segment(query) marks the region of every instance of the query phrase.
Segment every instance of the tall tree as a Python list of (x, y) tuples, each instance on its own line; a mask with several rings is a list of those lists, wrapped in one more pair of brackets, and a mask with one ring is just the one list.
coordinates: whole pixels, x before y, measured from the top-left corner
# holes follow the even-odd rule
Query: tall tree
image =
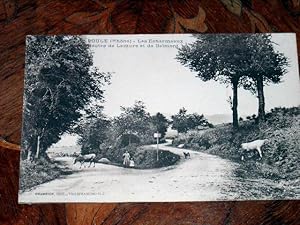
[(109, 128), (111, 122), (104, 117), (99, 117), (101, 118), (92, 118), (87, 121), (86, 121), (83, 132), (80, 135), (80, 139), (79, 137), (78, 143), (82, 146), (81, 149), (82, 154), (93, 153), (97, 153), (99, 150), (99, 146), (105, 142), (107, 138), (107, 132)]
[(156, 115), (151, 116), (151, 124), (152, 122), (154, 126), (159, 133), (161, 133), (162, 137), (164, 137), (168, 128), (169, 124), (169, 122), (167, 118), (161, 113), (157, 112), (159, 113), (154, 114)]
[(121, 107), (122, 112), (118, 117), (114, 118), (113, 125), (117, 130), (118, 135), (121, 136), (125, 134), (127, 134), (129, 138), (129, 144), (131, 144), (131, 142), (130, 138), (132, 134), (137, 135), (142, 135), (146, 133), (149, 127), (150, 119), (150, 114), (146, 111), (146, 107), (142, 101), (136, 101), (134, 105), (131, 107)]
[(82, 154), (93, 153), (97, 153), (99, 150), (99, 146), (105, 142), (108, 138), (108, 131), (110, 128), (111, 122), (103, 113), (103, 106), (98, 104), (91, 104), (86, 107), (84, 113), (80, 118), (77, 124), (73, 127), (73, 132), (79, 135), (78, 144), (81, 145), (81, 150)]
[(194, 43), (183, 45), (179, 50), (176, 59), (191, 70), (197, 72), (197, 77), (204, 81), (214, 80), (223, 83), (232, 85), (233, 95), (232, 103), (233, 119), (233, 125), (236, 129), (238, 126), (238, 88), (240, 79), (245, 73), (245, 69), (243, 65), (247, 64), (249, 52), (245, 51), (245, 47), (247, 42), (247, 36), (242, 34), (232, 35), (225, 34), (215, 35), (211, 35), (195, 35), (196, 39)]
[(244, 80), (243, 84), (244, 88), (250, 90), (253, 94), (257, 94), (258, 102), (258, 117), (259, 121), (265, 120), (265, 107), (264, 86), (271, 83), (275, 84), (280, 83), (284, 74), (287, 73), (287, 66), (289, 66), (288, 60), (283, 53), (276, 51), (274, 47), (275, 43), (272, 42), (272, 36), (269, 34), (254, 34), (248, 37), (248, 48), (251, 49), (250, 56), (249, 58), (250, 62), (247, 69), (248, 69), (247, 76), (251, 78), (250, 81), (248, 78)]
[(186, 132), (188, 130), (187, 123), (187, 111), (184, 107), (178, 110), (180, 111), (176, 114), (171, 116), (172, 122), (172, 128), (177, 130), (179, 132)]
[(103, 87), (109, 80), (111, 74), (99, 72), (98, 69), (93, 68), (93, 62), (92, 55), (88, 46), (82, 38), (78, 36), (29, 36), (26, 41), (26, 55), (24, 109), (24, 116), (23, 131), (24, 141), (23, 146), (29, 154), (37, 156), (44, 155), (47, 148), (58, 141), (63, 133), (68, 131), (76, 122), (81, 117), (81, 112), (88, 103), (93, 99), (103, 100)]
[(259, 105), (258, 110), (258, 116), (260, 120), (264, 120), (265, 112), (264, 85), (271, 83), (279, 83), (282, 77), (287, 71), (288, 61), (285, 56), (274, 49), (274, 44), (271, 39), (271, 35), (267, 34), (237, 34), (233, 35), (223, 34), (218, 35), (196, 35), (196, 41), (191, 44), (183, 46), (179, 51), (177, 58), (181, 63), (197, 73), (197, 76), (204, 81), (215, 80), (232, 85), (233, 97), (231, 100), (231, 106), (233, 113), (233, 126), (238, 128), (238, 87), (242, 86), (246, 89), (250, 90), (254, 93), (257, 93)]

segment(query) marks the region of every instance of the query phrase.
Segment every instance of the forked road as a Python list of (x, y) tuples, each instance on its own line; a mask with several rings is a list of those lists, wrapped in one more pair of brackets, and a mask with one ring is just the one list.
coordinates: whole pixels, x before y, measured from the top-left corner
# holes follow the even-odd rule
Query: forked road
[[(184, 150), (190, 153), (191, 159), (183, 159), (183, 155), (183, 149), (168, 146), (164, 145), (160, 145), (160, 149), (170, 151), (181, 156), (181, 160), (178, 164), (164, 168), (143, 170), (125, 168), (97, 163), (94, 168), (84, 168), (77, 173), (71, 174), (38, 186), (29, 191), (23, 192), (20, 196), (20, 202), (30, 202), (31, 200), (43, 202), (71, 201), (84, 202), (109, 202), (140, 201), (146, 202), (165, 201), (177, 201), (220, 200), (226, 198), (233, 199), (237, 197), (235, 188), (230, 188), (235, 182), (233, 171), (237, 164), (213, 155), (198, 152), (189, 150)], [(78, 169), (79, 165), (71, 165), (72, 159), (68, 158), (68, 162), (71, 167)], [(224, 191), (224, 187), (227, 187), (226, 194)]]

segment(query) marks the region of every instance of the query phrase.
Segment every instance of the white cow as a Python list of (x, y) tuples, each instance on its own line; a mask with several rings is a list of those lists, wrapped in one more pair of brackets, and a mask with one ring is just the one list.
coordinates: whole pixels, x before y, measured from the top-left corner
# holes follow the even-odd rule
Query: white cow
[[(247, 151), (253, 150), (257, 150), (259, 154), (260, 158), (262, 158), (262, 154), (261, 147), (265, 144), (268, 139), (260, 139), (250, 142), (246, 143), (242, 143), (241, 145), (241, 148), (246, 151), (249, 152)], [(244, 160), (244, 156), (242, 156), (242, 160)]]

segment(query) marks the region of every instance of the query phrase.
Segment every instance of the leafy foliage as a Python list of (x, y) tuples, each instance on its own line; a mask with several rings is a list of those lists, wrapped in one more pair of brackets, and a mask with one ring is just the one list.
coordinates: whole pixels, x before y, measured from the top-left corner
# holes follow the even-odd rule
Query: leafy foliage
[(149, 144), (153, 142), (153, 135), (156, 131), (156, 127), (152, 122), (150, 114), (146, 111), (146, 107), (143, 102), (137, 100), (132, 107), (121, 107), (121, 114), (113, 119), (113, 128), (115, 135), (115, 140), (120, 138), (124, 135), (127, 135), (128, 139), (128, 144), (131, 145), (131, 139), (132, 135), (136, 135), (139, 139), (141, 144)]
[(196, 39), (195, 43), (183, 45), (179, 51), (177, 56), (177, 60), (192, 71), (195, 71), (200, 79), (204, 81), (214, 80), (223, 83), (232, 85), (233, 91), (233, 98), (230, 103), (233, 113), (233, 126), (238, 127), (238, 117), (237, 108), (238, 104), (237, 93), (237, 87), (242, 86), (248, 90), (258, 93), (259, 101), (259, 117), (264, 117), (264, 98), (263, 89), (264, 83), (279, 83), (283, 75), (287, 72), (286, 67), (288, 64), (287, 58), (281, 53), (275, 51), (273, 43), (269, 34), (237, 34), (231, 35), (225, 34), (221, 34), (217, 36), (213, 35), (193, 35)]
[(208, 122), (204, 115), (200, 115), (196, 113), (191, 114), (187, 114), (187, 110), (185, 108), (181, 108), (177, 114), (173, 115), (172, 116), (172, 128), (177, 130), (179, 132), (186, 132), (189, 130), (196, 129), (200, 127), (212, 127), (213, 125)]
[(245, 69), (242, 65), (248, 61), (247, 49), (245, 49), (247, 38), (247, 36), (242, 34), (235, 35), (221, 34), (217, 36), (207, 34), (209, 35), (194, 35), (196, 41), (191, 44), (183, 45), (179, 51), (176, 58), (184, 65), (196, 72), (198, 77), (204, 81), (214, 80), (223, 83), (230, 83), (234, 80), (239, 79)]
[(30, 36), (27, 38), (25, 91), (24, 100), (24, 115), (26, 123), (23, 124), (23, 134), (27, 142), (23, 143), (24, 148), (35, 153), (37, 142), (37, 137), (40, 136), (40, 146), (42, 155), (48, 147), (59, 140), (62, 134), (70, 130), (81, 116), (81, 112), (89, 102), (93, 99), (103, 100), (103, 85), (109, 82), (110, 74), (102, 73), (97, 69), (92, 67), (93, 65), (92, 55), (89, 50), (88, 46), (82, 38), (77, 36)]
[(143, 102), (139, 101), (138, 101), (131, 107), (121, 107), (122, 112), (119, 116), (114, 119), (114, 124), (115, 124), (118, 131), (119, 135), (128, 134), (141, 134), (145, 133), (145, 127), (147, 127), (150, 120), (150, 115), (147, 111), (146, 113), (146, 108)]
[(96, 153), (98, 152), (94, 150), (98, 150), (101, 144), (104, 143), (107, 137), (107, 132), (106, 132), (110, 124), (110, 121), (105, 118), (99, 118), (95, 119), (92, 119), (87, 122), (83, 128), (84, 130), (85, 131), (80, 134), (80, 138), (78, 142), (82, 147), (81, 148), (81, 153), (84, 154), (92, 153)]
[(253, 94), (257, 94), (258, 100), (258, 121), (265, 121), (265, 107), (264, 86), (271, 83), (276, 84), (281, 82), (283, 75), (287, 73), (287, 66), (289, 66), (288, 60), (283, 54), (279, 52), (274, 50), (274, 44), (271, 39), (271, 35), (267, 34), (263, 35), (260, 35), (247, 43), (252, 50), (250, 56), (251, 64), (248, 65), (248, 73), (247, 77), (250, 77), (250, 79), (244, 79), (243, 86), (246, 89), (250, 90)]
[(223, 83), (232, 85), (233, 91), (232, 109), (233, 113), (233, 126), (238, 128), (238, 116), (237, 107), (238, 103), (237, 98), (237, 90), (241, 77), (245, 75), (245, 71), (249, 62), (248, 52), (245, 48), (247, 45), (247, 36), (242, 34), (231, 35), (225, 34), (221, 34), (217, 36), (213, 35), (193, 35), (197, 39), (194, 43), (183, 45), (176, 56), (177, 60), (191, 70), (197, 72), (197, 77), (204, 81), (214, 80)]
[[(250, 51), (248, 55), (250, 63), (247, 66), (247, 77), (244, 77), (243, 84), (243, 88), (250, 90), (253, 94), (257, 94), (257, 79), (262, 78), (264, 85), (268, 85), (270, 83), (280, 83), (284, 74), (287, 73), (287, 66), (289, 66), (288, 59), (281, 53), (275, 50), (274, 45), (277, 44), (273, 42), (270, 34), (266, 34), (262, 35), (256, 35), (252, 38), (248, 38), (247, 46)], [(248, 80), (248, 77), (253, 78)]]
[(120, 143), (119, 143), (116, 145), (122, 148), (127, 146), (131, 144), (140, 144), (141, 142), (140, 138), (136, 135), (132, 134), (125, 134), (121, 136), (119, 140)]
[(52, 163), (44, 159), (40, 159), (38, 160), (33, 162), (25, 161), (21, 161), (20, 172), (20, 190), (24, 191), (25, 190), (31, 188), (35, 186), (52, 180), (57, 178), (64, 173), (68, 172), (65, 168), (65, 172), (62, 168), (60, 168), (58, 164), (54, 163)]
[(161, 133), (163, 139), (163, 137), (164, 137), (170, 122), (163, 114), (158, 112), (158, 113), (154, 114), (156, 115), (151, 116), (151, 122), (159, 133)]
[(125, 147), (113, 149), (109, 149), (106, 153), (101, 156), (110, 159), (114, 163), (121, 165), (123, 161), (123, 157), (122, 156), (126, 151), (128, 152), (135, 163), (135, 168), (144, 169), (156, 168), (168, 166), (173, 165), (179, 161), (180, 157), (180, 156), (171, 152), (163, 150), (159, 150), (158, 155), (159, 153), (159, 161), (157, 161), (156, 149), (148, 146), (139, 146), (138, 144), (132, 143), (134, 144), (128, 145)]
[(136, 152), (133, 156), (137, 168), (145, 169), (152, 168), (157, 168), (174, 165), (174, 164), (178, 162), (180, 158), (180, 156), (169, 151), (165, 151), (159, 150), (158, 154), (159, 156), (159, 161), (157, 161), (157, 154), (155, 149), (153, 149), (142, 147), (144, 148), (139, 149)]

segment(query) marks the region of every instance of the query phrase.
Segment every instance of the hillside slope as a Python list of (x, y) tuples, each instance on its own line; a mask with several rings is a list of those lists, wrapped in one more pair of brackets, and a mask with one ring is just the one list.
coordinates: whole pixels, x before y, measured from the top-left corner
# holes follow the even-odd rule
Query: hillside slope
[[(233, 130), (231, 124), (228, 124), (200, 132), (196, 131), (185, 134), (180, 134), (178, 138), (174, 140), (173, 145), (183, 144), (188, 148), (217, 155), (240, 163), (240, 167), (236, 171), (237, 176), (251, 178), (265, 178), (284, 185), (288, 185), (293, 189), (298, 192), (300, 172), (298, 166), (300, 162), (300, 119), (300, 107), (294, 107), (292, 108), (276, 108), (266, 115), (266, 121), (258, 125), (254, 119), (240, 122), (240, 127), (238, 131)], [(248, 154), (245, 161), (241, 161), (242, 150), (240, 147), (241, 143), (249, 142), (258, 139), (268, 139), (267, 143), (262, 148), (263, 158), (259, 159), (257, 152), (253, 151)]]

